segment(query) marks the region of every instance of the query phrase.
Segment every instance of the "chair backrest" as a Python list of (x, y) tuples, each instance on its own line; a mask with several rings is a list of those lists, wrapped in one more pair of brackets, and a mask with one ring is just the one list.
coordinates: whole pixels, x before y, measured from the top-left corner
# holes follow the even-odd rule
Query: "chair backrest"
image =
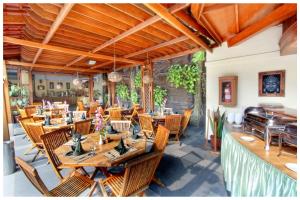
[(184, 112), (182, 119), (181, 126), (181, 131), (184, 132), (188, 124), (193, 111), (192, 109), (185, 109)]
[(61, 146), (65, 143), (68, 142), (67, 135), (71, 133), (71, 128), (62, 128), (42, 135), (41, 138), (42, 142), (44, 146), (45, 151), (50, 162), (55, 172), (58, 176), (59, 178), (63, 178), (61, 174), (59, 172), (61, 169), (58, 168), (59, 165), (61, 165), (61, 163), (59, 159), (55, 153), (54, 152), (55, 149)]
[(41, 102), (33, 102), (32, 105), (37, 106), (42, 106), (44, 104)]
[(30, 181), (36, 188), (39, 191), (44, 195), (50, 196), (50, 194), (47, 188), (41, 179), (36, 169), (31, 166), (23, 160), (21, 158), (17, 157), (15, 158), (16, 162), (19, 166), (26, 176)]
[(169, 136), (170, 131), (168, 129), (161, 125), (159, 125), (157, 130), (153, 145), (153, 149), (154, 151), (163, 152), (167, 144)]
[(86, 119), (88, 120), (84, 120), (75, 122), (75, 132), (77, 132), (81, 134), (82, 135), (86, 135), (90, 133), (91, 123), (92, 125), (92, 119)]
[(151, 116), (146, 114), (140, 114), (138, 115), (139, 119), (140, 126), (142, 131), (147, 131), (152, 132), (154, 131), (153, 127), (152, 120)]
[(51, 118), (62, 118), (65, 113), (65, 109), (63, 108), (55, 108), (51, 110)]
[(33, 117), (25, 117), (23, 118), (19, 118), (19, 122), (25, 133), (30, 139), (32, 142), (33, 138), (32, 140), (31, 135), (29, 132), (30, 131), (27, 125), (29, 124), (27, 123), (34, 123)]
[(31, 115), (36, 113), (36, 106), (30, 105), (32, 106), (27, 106), (24, 108), (27, 115), (27, 116), (31, 116)]
[(77, 101), (77, 111), (84, 111), (84, 105), (82, 101)]
[(72, 115), (73, 113), (73, 119), (74, 117), (75, 121), (81, 119), (82, 118), (82, 114), (84, 114), (86, 117), (86, 113), (88, 112), (84, 111), (73, 111)]
[(90, 104), (89, 115), (90, 117), (94, 115), (95, 115), (96, 111), (97, 111), (98, 103), (96, 102), (91, 102)]
[(18, 108), (18, 110), (20, 114), (21, 118), (26, 118), (27, 116), (25, 109)]
[(179, 132), (181, 127), (181, 120), (182, 116), (178, 114), (173, 114), (175, 115), (167, 115), (165, 121), (165, 127), (169, 130), (170, 130), (171, 134), (173, 132)]
[(129, 132), (130, 127), (131, 123), (131, 121), (127, 120), (111, 120), (110, 122), (114, 130), (116, 130), (118, 132)]
[(42, 142), (40, 137), (45, 133), (43, 127), (44, 126), (40, 123), (28, 123), (27, 125), (29, 132), (28, 132), (30, 136), (31, 139), (32, 137), (32, 142), (37, 144), (41, 144)]
[(125, 164), (125, 168), (124, 181), (123, 181), (120, 194), (117, 195), (119, 196), (129, 196), (148, 186), (152, 180), (153, 177), (156, 169), (159, 163), (161, 157), (161, 153), (159, 152), (151, 152), (151, 153), (140, 156), (130, 161)]
[(122, 116), (121, 113), (121, 109), (119, 108), (112, 108), (108, 110), (110, 111), (109, 112), (110, 120), (121, 120)]

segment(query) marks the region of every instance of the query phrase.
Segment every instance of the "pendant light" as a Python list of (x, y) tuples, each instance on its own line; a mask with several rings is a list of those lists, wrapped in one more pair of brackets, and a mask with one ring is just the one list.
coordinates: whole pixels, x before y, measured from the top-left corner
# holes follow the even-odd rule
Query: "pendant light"
[[(153, 82), (153, 78), (148, 74), (147, 74), (143, 76), (143, 83), (145, 84), (149, 84)], [(150, 63), (148, 59), (148, 51), (147, 53), (147, 64), (151, 64)]]
[(80, 84), (79, 75), (78, 77), (78, 73), (77, 71), (77, 76), (74, 80), (73, 78), (73, 83), (76, 87), (77, 86)]
[(123, 79), (122, 78), (121, 74), (115, 71), (116, 62), (115, 59), (115, 42), (114, 45), (114, 71), (108, 74), (108, 80), (112, 82), (119, 82)]

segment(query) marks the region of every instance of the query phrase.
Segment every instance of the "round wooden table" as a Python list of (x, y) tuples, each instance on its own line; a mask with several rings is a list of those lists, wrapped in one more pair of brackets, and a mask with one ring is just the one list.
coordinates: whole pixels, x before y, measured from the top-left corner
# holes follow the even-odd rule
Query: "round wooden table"
[(134, 140), (129, 137), (125, 139), (125, 143), (134, 148), (134, 151), (129, 151), (122, 155), (112, 160), (104, 154), (109, 151), (114, 149), (120, 142), (122, 134), (111, 134), (106, 137), (113, 140), (108, 143), (99, 145), (99, 133), (91, 133), (93, 134), (86, 135), (87, 139), (81, 142), (83, 150), (90, 153), (93, 146), (97, 146), (96, 147), (95, 155), (91, 156), (88, 156), (88, 153), (86, 153), (88, 159), (82, 159), (78, 160), (75, 156), (66, 156), (66, 153), (71, 151), (71, 145), (63, 145), (56, 149), (55, 152), (62, 164), (63, 168), (76, 168), (89, 166), (99, 168), (104, 167), (104, 168), (108, 167), (115, 166), (126, 160), (137, 156), (145, 152), (146, 144), (146, 140), (144, 139)]

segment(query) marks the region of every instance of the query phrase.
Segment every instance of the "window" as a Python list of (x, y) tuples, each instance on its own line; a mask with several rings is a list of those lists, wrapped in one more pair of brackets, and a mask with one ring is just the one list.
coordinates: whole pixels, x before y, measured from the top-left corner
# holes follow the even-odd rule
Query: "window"
[(66, 89), (70, 89), (70, 82), (66, 82)]
[(41, 79), (39, 79), (39, 83), (42, 83), (44, 81)]
[(49, 85), (49, 89), (54, 89), (54, 82), (50, 82)]

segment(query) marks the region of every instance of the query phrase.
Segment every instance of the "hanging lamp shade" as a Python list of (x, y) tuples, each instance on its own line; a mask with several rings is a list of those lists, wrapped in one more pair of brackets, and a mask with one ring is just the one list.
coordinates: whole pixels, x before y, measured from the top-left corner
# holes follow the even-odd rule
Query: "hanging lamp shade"
[(122, 79), (122, 77), (120, 73), (116, 72), (112, 72), (108, 74), (108, 80), (112, 82), (120, 82)]
[(148, 75), (145, 75), (143, 78), (143, 82), (144, 84), (148, 84), (153, 82), (153, 78)]

